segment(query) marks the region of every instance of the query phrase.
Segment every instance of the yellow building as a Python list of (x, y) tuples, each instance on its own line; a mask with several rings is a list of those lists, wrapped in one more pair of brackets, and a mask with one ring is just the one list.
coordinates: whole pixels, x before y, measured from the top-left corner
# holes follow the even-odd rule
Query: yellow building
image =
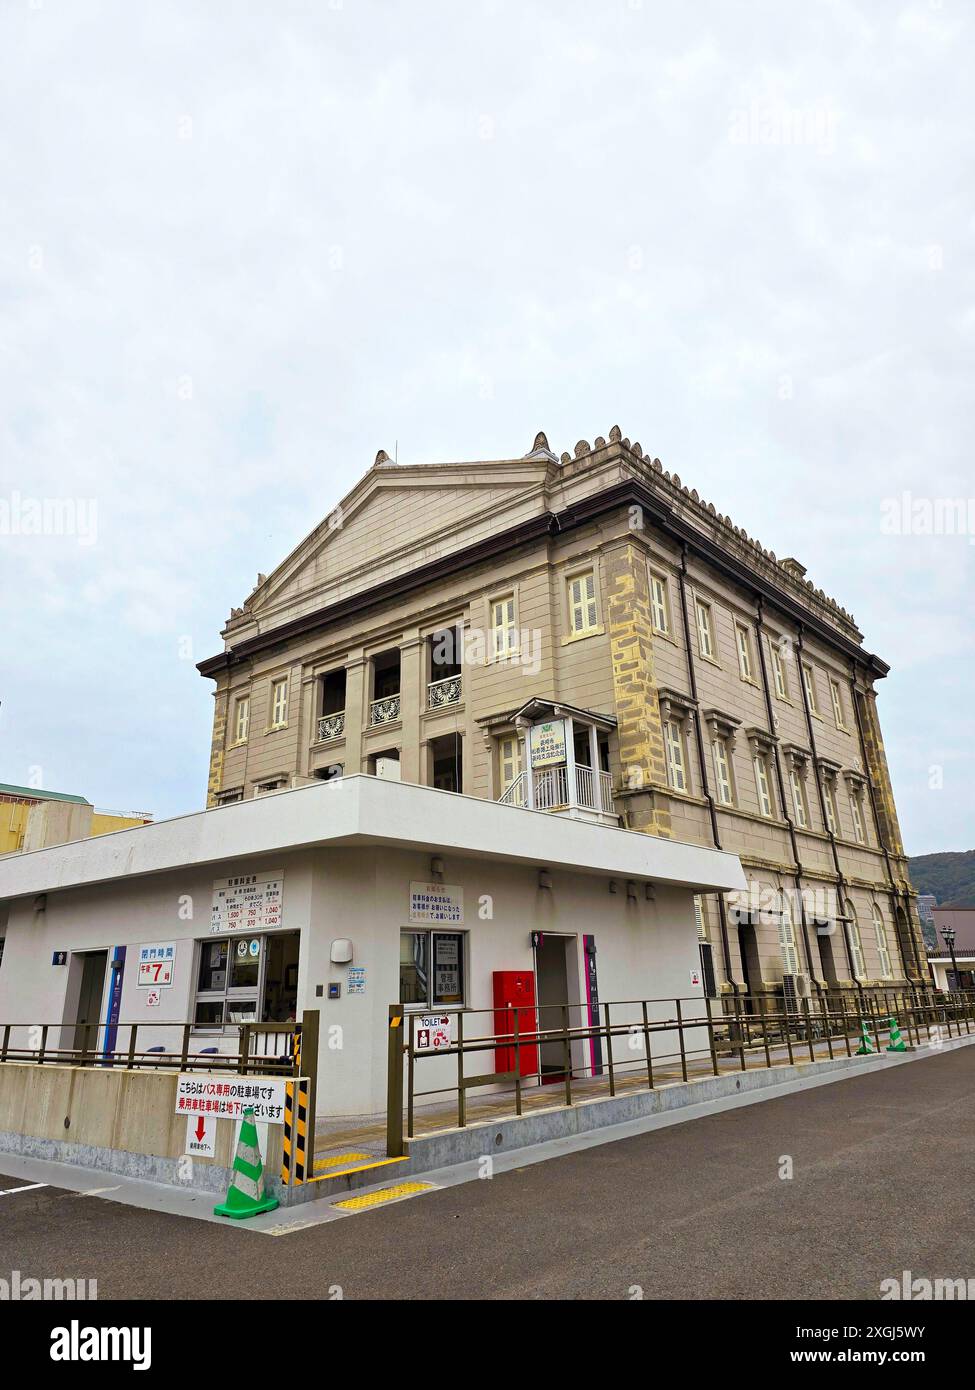
[(68, 841), (112, 832), (147, 823), (152, 819), (146, 815), (97, 811), (86, 799), (80, 796), (0, 783), (0, 855), (39, 848)]

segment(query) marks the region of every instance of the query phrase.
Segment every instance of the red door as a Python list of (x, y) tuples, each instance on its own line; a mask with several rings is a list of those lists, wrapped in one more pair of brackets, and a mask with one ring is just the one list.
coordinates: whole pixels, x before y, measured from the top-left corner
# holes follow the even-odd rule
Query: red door
[[(538, 1073), (538, 1049), (535, 1035), (537, 1027), (535, 1007), (536, 1001), (534, 972), (528, 971), (495, 971), (493, 975), (494, 1005), (494, 1032), (498, 1038), (513, 1036), (516, 1016), (519, 1038), (520, 1075), (524, 1077)], [(514, 1072), (516, 1065), (516, 1048), (512, 1045), (496, 1047), (495, 1068), (497, 1072)]]

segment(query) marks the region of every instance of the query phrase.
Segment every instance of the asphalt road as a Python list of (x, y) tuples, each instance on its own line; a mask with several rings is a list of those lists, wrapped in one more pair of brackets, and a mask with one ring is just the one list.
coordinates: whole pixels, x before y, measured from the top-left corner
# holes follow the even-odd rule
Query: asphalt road
[[(326, 1297), (338, 1286), (344, 1298), (627, 1299), (636, 1285), (646, 1298), (878, 1298), (881, 1280), (909, 1269), (918, 1277), (975, 1277), (972, 1242), (971, 1156), (975, 1149), (975, 1048), (965, 1048), (779, 1100), (757, 1104), (462, 1185), (439, 1189), (397, 1204), (287, 1235), (269, 1236), (145, 1211), (48, 1187), (0, 1197), (0, 1276), (97, 1278), (99, 1298)], [(785, 1156), (792, 1160), (792, 1178), (780, 1178)], [(21, 1179), (7, 1179), (0, 1189), (19, 1186)]]

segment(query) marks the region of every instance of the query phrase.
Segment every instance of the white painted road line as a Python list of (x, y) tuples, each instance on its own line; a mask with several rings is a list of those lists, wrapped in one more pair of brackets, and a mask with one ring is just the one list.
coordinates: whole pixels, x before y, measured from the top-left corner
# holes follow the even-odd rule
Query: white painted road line
[(0, 1197), (11, 1195), (21, 1192), (47, 1187), (47, 1183), (33, 1183), (10, 1189), (0, 1190)]

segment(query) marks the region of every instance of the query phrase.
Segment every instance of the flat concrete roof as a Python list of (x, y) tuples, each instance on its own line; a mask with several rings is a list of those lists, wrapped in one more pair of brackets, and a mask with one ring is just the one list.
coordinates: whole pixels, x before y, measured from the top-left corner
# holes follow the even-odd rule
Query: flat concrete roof
[(246, 858), (290, 850), (375, 845), (449, 853), (678, 885), (698, 891), (732, 891), (748, 887), (737, 855), (700, 846), (362, 774), (265, 795), (184, 816), (0, 858), (0, 900)]

